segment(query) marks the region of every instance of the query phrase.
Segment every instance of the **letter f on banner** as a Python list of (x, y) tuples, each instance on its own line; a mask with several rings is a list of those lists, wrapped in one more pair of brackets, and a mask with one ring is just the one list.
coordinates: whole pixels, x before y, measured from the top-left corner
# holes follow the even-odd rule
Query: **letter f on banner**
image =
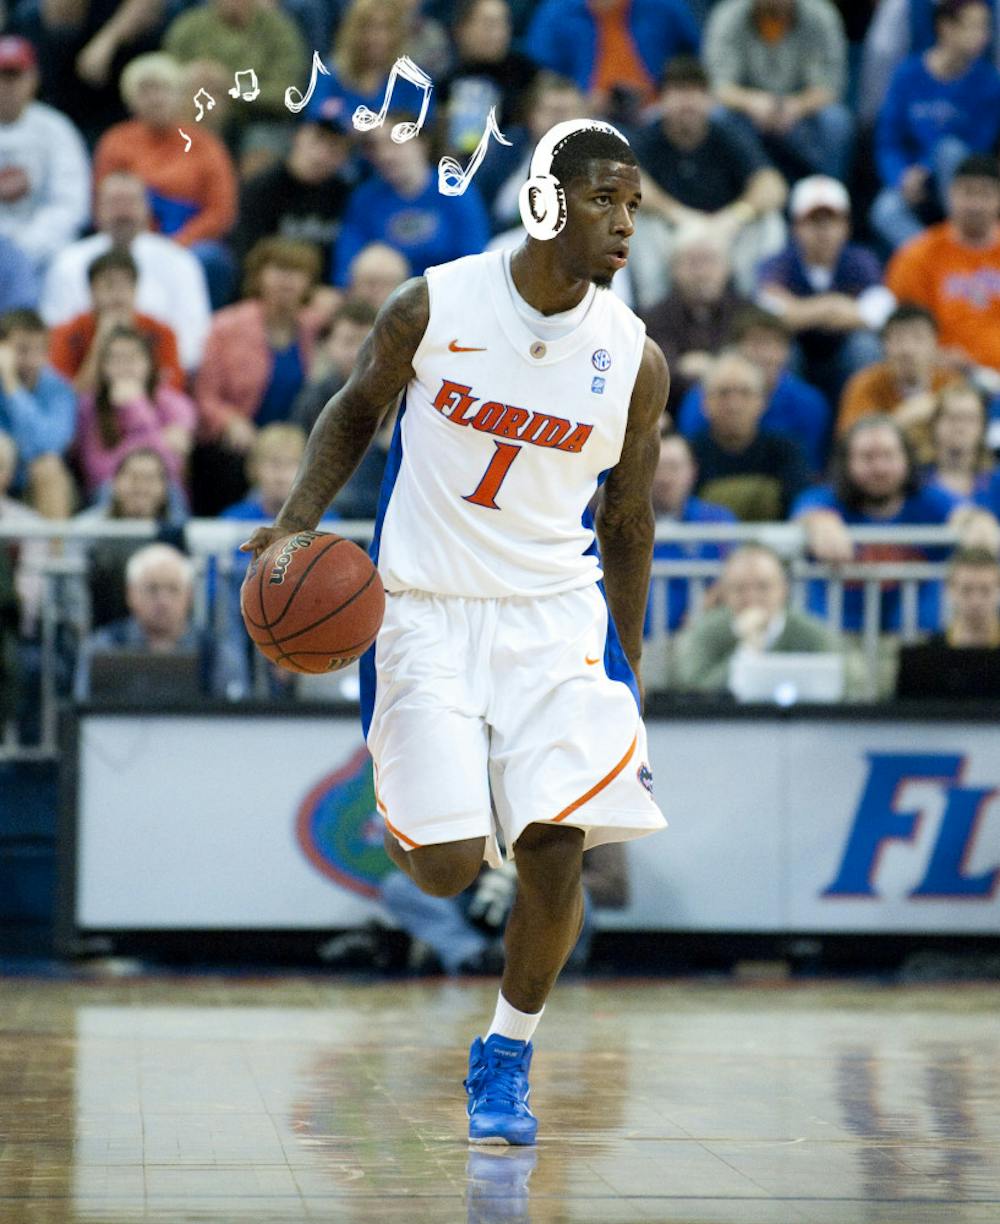
[(946, 784), (958, 783), (964, 762), (963, 756), (947, 754), (920, 754), (868, 753), (869, 776), (856, 813), (854, 823), (837, 876), (823, 893), (823, 897), (878, 897), (873, 883), (882, 849), (890, 841), (911, 841), (915, 838), (923, 813), (919, 811), (897, 811), (894, 806), (897, 795), (903, 784), (910, 781), (935, 781)]

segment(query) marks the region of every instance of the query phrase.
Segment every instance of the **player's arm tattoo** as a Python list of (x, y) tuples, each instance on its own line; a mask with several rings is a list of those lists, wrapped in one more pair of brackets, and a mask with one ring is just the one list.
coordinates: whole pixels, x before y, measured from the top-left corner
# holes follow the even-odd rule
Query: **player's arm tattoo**
[(668, 396), (670, 379), (666, 361), (658, 346), (647, 338), (629, 409), (629, 416), (621, 457), (606, 479), (596, 521), (608, 602), (625, 654), (637, 676), (641, 657), (643, 628), (649, 585), (655, 523), (651, 497), (652, 482), (659, 456), (660, 424)]
[(412, 360), (429, 320), (429, 303), (426, 280), (421, 277), (408, 280), (387, 299), (358, 355), (353, 372), (345, 386), (328, 401), (313, 427), (296, 480), (275, 524), (291, 531), (315, 528), (332, 501), (356, 469), (389, 407), (413, 375)]

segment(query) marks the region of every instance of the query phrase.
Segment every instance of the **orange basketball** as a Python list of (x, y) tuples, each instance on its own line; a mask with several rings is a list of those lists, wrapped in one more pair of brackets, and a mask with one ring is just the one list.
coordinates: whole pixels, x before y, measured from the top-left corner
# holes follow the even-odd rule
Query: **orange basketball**
[(266, 658), (293, 672), (316, 674), (343, 668), (367, 650), (376, 637), (383, 618), (385, 594), (378, 572), (365, 552), (354, 543), (331, 533), (302, 531), (277, 541), (258, 558), (251, 561), (241, 588), (241, 610), (248, 634)]

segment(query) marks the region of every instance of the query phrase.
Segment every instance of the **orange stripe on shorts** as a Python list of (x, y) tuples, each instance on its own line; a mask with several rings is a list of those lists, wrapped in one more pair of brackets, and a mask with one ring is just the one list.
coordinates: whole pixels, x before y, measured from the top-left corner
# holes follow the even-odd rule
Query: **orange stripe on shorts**
[(376, 806), (381, 815), (387, 828), (399, 841), (413, 848), (421, 848), (421, 844), (413, 840), (398, 830), (390, 823), (387, 810), (378, 793), (378, 770), (373, 760), (373, 780)]
[(552, 819), (553, 823), (562, 821), (604, 789), (620, 774), (634, 753), (637, 742), (638, 734), (637, 732), (630, 746), (626, 753), (618, 763), (596, 784)]

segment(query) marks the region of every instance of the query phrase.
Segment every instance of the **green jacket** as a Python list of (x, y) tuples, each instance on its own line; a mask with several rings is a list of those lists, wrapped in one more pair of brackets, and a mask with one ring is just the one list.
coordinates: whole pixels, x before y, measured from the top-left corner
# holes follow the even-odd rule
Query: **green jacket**
[[(675, 664), (676, 678), (680, 688), (706, 692), (724, 691), (727, 687), (730, 661), (739, 646), (739, 641), (733, 631), (729, 609), (717, 608), (707, 612), (679, 637), (676, 644)], [(835, 652), (839, 650), (838, 638), (819, 619), (789, 608), (783, 632), (769, 648), (769, 652)]]

